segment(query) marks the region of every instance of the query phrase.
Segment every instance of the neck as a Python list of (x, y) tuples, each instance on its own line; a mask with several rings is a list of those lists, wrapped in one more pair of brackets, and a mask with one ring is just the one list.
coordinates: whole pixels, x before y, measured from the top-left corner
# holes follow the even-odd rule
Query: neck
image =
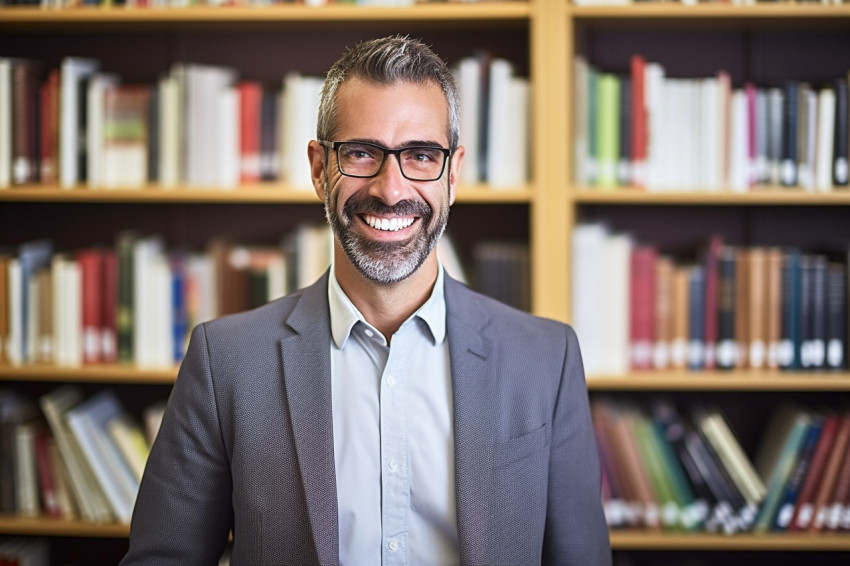
[(346, 255), (339, 247), (335, 245), (335, 275), (341, 288), (367, 321), (384, 335), (388, 343), (404, 321), (408, 319), (430, 296), (437, 278), (438, 266), (436, 250), (432, 250), (425, 262), (412, 274), (404, 280), (390, 284), (380, 284), (365, 278), (351, 263)]

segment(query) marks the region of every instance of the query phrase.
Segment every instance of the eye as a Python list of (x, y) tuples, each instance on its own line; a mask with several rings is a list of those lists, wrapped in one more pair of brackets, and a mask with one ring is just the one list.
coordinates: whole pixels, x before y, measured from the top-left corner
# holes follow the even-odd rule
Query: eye
[(440, 156), (443, 155), (439, 151), (429, 148), (411, 148), (405, 152), (405, 160), (416, 164), (417, 165), (430, 165), (439, 162)]
[(341, 159), (349, 161), (357, 161), (376, 160), (380, 151), (378, 149), (367, 145), (357, 144), (346, 144), (340, 148), (340, 155)]

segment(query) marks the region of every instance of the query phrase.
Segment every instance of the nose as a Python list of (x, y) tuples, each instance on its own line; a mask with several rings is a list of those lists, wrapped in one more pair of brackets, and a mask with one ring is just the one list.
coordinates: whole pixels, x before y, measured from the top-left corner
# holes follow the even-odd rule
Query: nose
[(387, 155), (386, 160), (383, 165), (377, 176), (372, 179), (369, 185), (368, 194), (373, 197), (378, 199), (388, 206), (392, 206), (401, 201), (410, 198), (410, 182), (402, 175), (397, 155)]

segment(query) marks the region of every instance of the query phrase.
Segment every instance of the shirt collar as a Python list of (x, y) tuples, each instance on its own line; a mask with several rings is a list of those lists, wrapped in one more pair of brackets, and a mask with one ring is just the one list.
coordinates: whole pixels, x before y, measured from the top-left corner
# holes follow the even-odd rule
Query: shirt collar
[[(350, 300), (340, 286), (336, 278), (334, 266), (331, 265), (328, 287), (328, 296), (332, 337), (337, 348), (342, 349), (356, 323), (360, 322), (377, 332), (366, 320), (357, 308)], [(438, 275), (431, 294), (424, 304), (403, 323), (402, 328), (416, 317), (422, 319), (430, 330), (431, 336), (435, 344), (439, 344), (445, 339), (446, 329), (446, 315), (444, 281), (444, 270), (441, 262), (438, 262)]]

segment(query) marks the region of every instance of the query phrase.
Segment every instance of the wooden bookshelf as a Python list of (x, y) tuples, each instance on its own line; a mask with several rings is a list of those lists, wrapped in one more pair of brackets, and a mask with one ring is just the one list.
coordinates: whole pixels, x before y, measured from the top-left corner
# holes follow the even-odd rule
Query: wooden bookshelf
[(50, 536), (91, 538), (89, 537), (106, 538), (125, 538), (129, 536), (129, 525), (113, 523), (107, 524), (97, 524), (76, 520), (70, 520), (46, 518), (30, 518), (4, 515), (0, 515), (0, 534), (9, 535)]
[(813, 373), (791, 372), (785, 373), (765, 371), (701, 372), (673, 371), (648, 371), (624, 376), (587, 376), (587, 388), (592, 391), (786, 391), (809, 391), (842, 392), (850, 391), (850, 373)]
[(696, 19), (713, 19), (727, 22), (742, 19), (752, 20), (793, 19), (803, 18), (808, 19), (831, 19), (839, 17), (850, 17), (850, 5), (832, 5), (809, 3), (779, 2), (760, 2), (755, 5), (735, 5), (719, 2), (698, 4), (690, 6), (672, 2), (658, 2), (646, 2), (625, 6), (580, 6), (569, 4), (567, 10), (570, 16), (576, 20), (601, 20), (626, 18), (632, 20), (657, 19), (661, 20)]
[[(0, 202), (89, 203), (240, 203), (321, 204), (315, 193), (309, 189), (294, 189), (288, 185), (271, 183), (266, 185), (246, 185), (228, 189), (185, 187), (170, 189), (152, 186), (135, 190), (121, 189), (110, 190), (102, 189), (93, 190), (86, 188), (64, 189), (53, 186), (23, 186), (0, 191)], [(510, 189), (493, 189), (482, 186), (462, 186), (458, 188), (457, 203), (529, 203), (533, 195), (529, 186)]]
[[(610, 535), (612, 550), (654, 550), (707, 552), (718, 551), (850, 551), (850, 538), (844, 534), (819, 533), (787, 534), (766, 534), (762, 535), (746, 534), (729, 536), (713, 534), (681, 534), (640, 531), (612, 531)], [(817, 563), (816, 555), (802, 560)]]
[(809, 205), (814, 206), (833, 205), (850, 206), (850, 190), (837, 190), (830, 192), (811, 192), (796, 188), (757, 188), (747, 192), (732, 192), (728, 191), (706, 192), (663, 191), (653, 192), (630, 188), (621, 188), (607, 189), (582, 187), (575, 189), (572, 193), (574, 201), (579, 204), (687, 205), (728, 205), (732, 206), (745, 205)]
[(79, 367), (61, 367), (49, 365), (29, 365), (17, 367), (0, 365), (0, 381), (63, 382), (82, 382), (112, 384), (169, 384), (175, 381), (178, 368), (153, 369), (139, 368), (129, 365), (105, 364), (93, 364)]

